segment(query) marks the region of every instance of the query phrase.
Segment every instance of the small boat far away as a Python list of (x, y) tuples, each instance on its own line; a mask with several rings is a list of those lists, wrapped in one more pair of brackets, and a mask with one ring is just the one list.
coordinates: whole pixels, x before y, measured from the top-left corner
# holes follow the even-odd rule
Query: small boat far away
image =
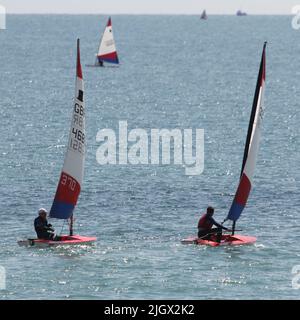
[(203, 10), (202, 15), (201, 13), (200, 19), (205, 20), (209, 19), (208, 18), (206, 11), (207, 10)]
[(182, 240), (182, 244), (196, 244), (216, 246), (223, 245), (240, 245), (254, 243), (257, 239), (254, 237), (239, 235), (234, 235), (236, 223), (245, 207), (251, 190), (259, 146), (259, 142), (261, 133), (261, 125), (264, 111), (264, 92), (266, 73), (266, 59), (265, 55), (266, 47), (266, 41), (264, 44), (260, 66), (256, 87), (252, 108), (244, 151), (242, 166), (239, 184), (229, 212), (223, 223), (228, 220), (233, 221), (232, 231), (232, 235), (222, 235), (221, 243), (217, 243), (212, 235), (210, 240), (206, 240), (196, 237), (191, 237)]
[(95, 66), (99, 66), (100, 67), (104, 66), (104, 63), (119, 64), (118, 54), (117, 53), (113, 34), (111, 18), (110, 16), (101, 39), (100, 42), (98, 52), (96, 56)]
[(236, 14), (238, 16), (247, 16), (247, 13), (240, 10), (238, 10)]
[(84, 84), (82, 75), (82, 71), (80, 59), (80, 44), (78, 38), (77, 43), (76, 83), (76, 92), (70, 129), (68, 145), (63, 167), (52, 206), (49, 214), (51, 218), (53, 218), (69, 220), (69, 235), (63, 235), (59, 241), (36, 239), (29, 239), (18, 241), (19, 246), (33, 246), (42, 247), (68, 245), (76, 245), (89, 244), (96, 241), (96, 237), (90, 237), (75, 235), (73, 235), (73, 212), (77, 202), (80, 193), (83, 180), (85, 156), (85, 113), (84, 90)]

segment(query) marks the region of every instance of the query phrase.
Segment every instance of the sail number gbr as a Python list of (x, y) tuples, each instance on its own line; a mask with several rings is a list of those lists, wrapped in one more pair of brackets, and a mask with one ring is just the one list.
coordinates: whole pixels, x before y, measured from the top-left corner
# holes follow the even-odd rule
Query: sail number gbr
[(83, 128), (84, 124), (84, 110), (83, 106), (78, 104), (79, 103), (75, 103), (74, 108), (73, 120), (73, 124), (78, 126), (82, 128)]
[(74, 107), (73, 126), (71, 130), (70, 147), (70, 148), (83, 154), (84, 154), (84, 150), (85, 136), (84, 132), (78, 128), (85, 128), (84, 127), (84, 111), (83, 106), (82, 106), (77, 103), (75, 103)]

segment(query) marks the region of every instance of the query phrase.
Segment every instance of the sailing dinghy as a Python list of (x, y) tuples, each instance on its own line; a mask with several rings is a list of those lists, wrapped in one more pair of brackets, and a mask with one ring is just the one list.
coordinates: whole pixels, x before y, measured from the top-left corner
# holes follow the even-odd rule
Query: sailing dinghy
[(77, 41), (77, 55), (76, 92), (71, 125), (68, 144), (63, 167), (53, 203), (49, 215), (51, 218), (64, 219), (69, 220), (69, 235), (63, 235), (59, 241), (36, 239), (30, 239), (18, 241), (18, 244), (22, 246), (36, 246), (40, 247), (68, 245), (76, 245), (89, 244), (97, 240), (95, 237), (88, 237), (77, 235), (73, 235), (73, 212), (77, 202), (80, 193), (83, 180), (85, 156), (85, 114), (84, 91), (84, 86), (80, 58), (80, 53), (79, 38)]
[(96, 66), (100, 67), (104, 66), (104, 63), (108, 63), (118, 65), (119, 63), (118, 55), (116, 49), (113, 33), (112, 26), (111, 17), (109, 17), (108, 21), (100, 41), (98, 52), (96, 55), (96, 58), (94, 66)]
[(208, 18), (206, 11), (207, 10), (204, 10), (201, 15), (200, 18), (200, 19), (205, 20), (209, 19)]
[(223, 223), (228, 220), (233, 221), (232, 234), (230, 235), (223, 235), (222, 238), (221, 243), (216, 242), (216, 240), (213, 235), (210, 240), (206, 240), (195, 237), (190, 237), (181, 241), (184, 244), (195, 244), (216, 246), (223, 245), (237, 245), (250, 244), (256, 241), (255, 237), (239, 235), (234, 235), (236, 223), (245, 207), (251, 190), (255, 167), (258, 153), (260, 136), (261, 134), (261, 125), (263, 116), (264, 104), (264, 92), (266, 72), (266, 58), (265, 54), (266, 48), (266, 41), (264, 44), (260, 66), (253, 103), (248, 130), (245, 147), (239, 184), (234, 198), (228, 214)]

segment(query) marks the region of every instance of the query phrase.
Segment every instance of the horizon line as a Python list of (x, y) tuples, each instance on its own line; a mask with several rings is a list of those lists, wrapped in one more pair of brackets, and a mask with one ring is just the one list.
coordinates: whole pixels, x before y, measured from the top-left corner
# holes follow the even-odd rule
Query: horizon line
[[(6, 12), (6, 15), (110, 15), (114, 16), (121, 15), (155, 15), (164, 16), (168, 15), (179, 16), (179, 15), (184, 16), (197, 16), (201, 15), (201, 12), (197, 13), (99, 13), (81, 13), (59, 12), (10, 12)], [(293, 16), (293, 14), (291, 13), (246, 13), (248, 14), (247, 15), (243, 17), (252, 16)], [(237, 14), (235, 13), (210, 13), (212, 14), (208, 14), (208, 16), (237, 16)]]

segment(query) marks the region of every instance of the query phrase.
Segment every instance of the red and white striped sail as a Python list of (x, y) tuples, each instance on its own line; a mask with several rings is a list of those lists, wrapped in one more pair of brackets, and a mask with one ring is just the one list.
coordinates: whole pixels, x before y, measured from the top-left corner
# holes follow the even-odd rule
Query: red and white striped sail
[(226, 220), (228, 219), (235, 221), (239, 218), (247, 202), (251, 190), (258, 152), (261, 133), (261, 124), (263, 116), (264, 104), (264, 92), (266, 73), (266, 58), (265, 56), (266, 46), (265, 42), (263, 49), (259, 73), (256, 88), (253, 104), (250, 120), (245, 148), (240, 180), (237, 191)]
[(62, 171), (53, 203), (50, 212), (50, 217), (62, 219), (67, 219), (71, 217), (79, 196), (83, 180), (85, 155), (85, 115), (84, 92), (84, 86), (80, 58), (79, 38), (77, 41), (77, 56), (76, 87), (75, 98), (68, 144), (67, 150)]
[(103, 62), (107, 62), (117, 64), (119, 63), (119, 61), (116, 49), (113, 33), (112, 27), (111, 18), (109, 17), (107, 24), (100, 42), (99, 49), (97, 55), (96, 65), (97, 64), (103, 64)]

